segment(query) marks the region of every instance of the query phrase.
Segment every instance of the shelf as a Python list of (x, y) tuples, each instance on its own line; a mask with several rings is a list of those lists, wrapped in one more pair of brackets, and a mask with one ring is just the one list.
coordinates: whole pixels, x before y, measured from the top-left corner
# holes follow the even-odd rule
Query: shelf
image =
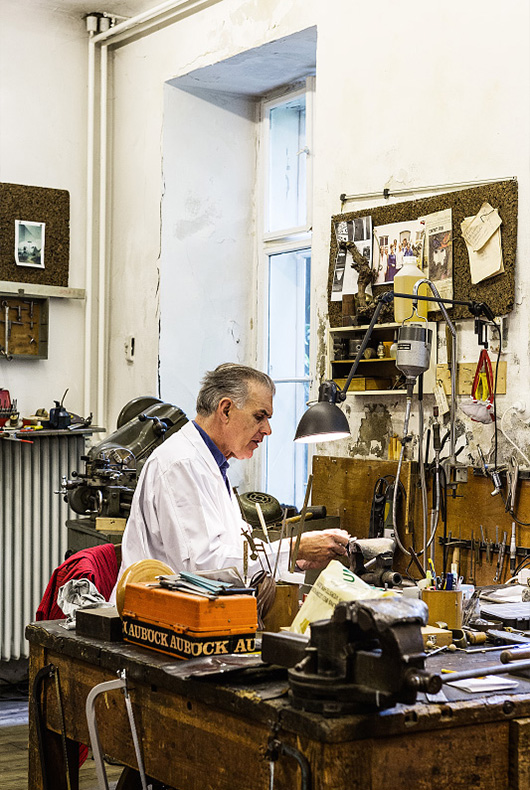
[(0, 294), (24, 296), (28, 298), (35, 297), (47, 297), (77, 299), (83, 299), (87, 296), (85, 289), (60, 286), (22, 283), (11, 281), (0, 281)]
[[(350, 385), (347, 395), (406, 395), (406, 389), (402, 383), (399, 387), (394, 386), (402, 375), (396, 367), (394, 358), (389, 356), (382, 358), (376, 356), (360, 360), (357, 373)], [(367, 330), (367, 326), (355, 327), (333, 327), (328, 330), (328, 378), (336, 381), (339, 386), (343, 387), (355, 358), (352, 354), (362, 342)], [(376, 353), (380, 342), (385, 343), (387, 355), (390, 346), (394, 341), (401, 324), (393, 323), (389, 324), (377, 324), (373, 329), (369, 345)], [(423, 387), (425, 393), (432, 393), (436, 379), (437, 337), (436, 333), (437, 325), (433, 322), (428, 322), (427, 326), (433, 331), (429, 369), (424, 374)], [(372, 387), (365, 386), (361, 389), (359, 379), (369, 380)], [(335, 354), (343, 355), (346, 350), (347, 358), (335, 358)], [(388, 387), (383, 387), (384, 379), (388, 379)]]

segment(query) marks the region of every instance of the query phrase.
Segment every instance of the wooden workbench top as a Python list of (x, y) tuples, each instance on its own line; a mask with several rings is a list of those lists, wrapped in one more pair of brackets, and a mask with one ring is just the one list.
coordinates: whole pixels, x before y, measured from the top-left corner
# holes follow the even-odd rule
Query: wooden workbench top
[[(530, 679), (518, 678), (518, 689), (481, 696), (443, 686), (447, 701), (433, 702), (420, 693), (415, 705), (398, 705), (387, 710), (334, 717), (327, 717), (295, 709), (288, 700), (287, 670), (262, 665), (239, 671), (196, 678), (186, 677), (194, 667), (200, 668), (200, 660), (180, 661), (160, 653), (121, 642), (106, 642), (78, 635), (63, 628), (58, 621), (31, 623), (26, 629), (26, 637), (32, 645), (37, 645), (50, 653), (83, 662), (107, 671), (110, 679), (120, 670), (125, 669), (130, 682), (150, 685), (227, 711), (255, 722), (268, 724), (281, 723), (282, 729), (325, 743), (335, 743), (400, 734), (413, 730), (417, 732), (447, 728), (449, 720), (454, 727), (530, 716)], [(477, 665), (486, 667), (499, 662), (500, 652), (439, 654), (426, 661), (427, 668), (435, 673), (445, 669), (460, 671)]]

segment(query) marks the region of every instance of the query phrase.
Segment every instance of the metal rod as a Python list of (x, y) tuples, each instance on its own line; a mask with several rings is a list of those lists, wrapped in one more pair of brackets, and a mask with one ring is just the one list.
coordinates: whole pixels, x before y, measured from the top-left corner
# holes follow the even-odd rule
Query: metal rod
[(296, 539), (294, 549), (292, 553), (289, 569), (290, 572), (294, 572), (298, 555), (301, 537), (303, 530), (312, 484), (313, 476), (311, 473), (308, 478), (303, 505), (301, 513), (301, 518), (296, 529)]
[[(441, 303), (471, 307), (474, 303), (469, 300), (456, 300), (437, 297), (434, 300), (432, 295), (428, 296), (422, 296), (418, 294), (402, 293), (394, 292), (394, 298), (398, 297), (416, 300), (429, 301), (435, 301)], [(419, 282), (430, 282), (426, 280), (422, 280)]]
[(512, 661), (509, 665), (505, 664), (500, 664), (488, 666), (484, 666), (476, 669), (459, 672), (449, 672), (442, 677), (442, 683), (451, 683), (460, 680), (481, 677), (494, 674), (504, 674), (511, 672), (515, 669), (530, 669), (530, 660)]
[(343, 192), (340, 196), (341, 203), (354, 200), (372, 198), (383, 198), (387, 199), (392, 196), (412, 194), (422, 192), (429, 192), (441, 190), (467, 188), (495, 183), (505, 181), (517, 181), (516, 176), (497, 179), (491, 179), (463, 182), (450, 183), (433, 186), (413, 187), (391, 191), (388, 187), (379, 192), (361, 193), (354, 195), (348, 195)]
[(276, 581), (276, 576), (278, 567), (283, 538), (286, 534), (287, 512), (287, 508), (285, 508), (283, 515), (281, 529), (278, 543), (278, 547), (273, 573), (273, 577)]

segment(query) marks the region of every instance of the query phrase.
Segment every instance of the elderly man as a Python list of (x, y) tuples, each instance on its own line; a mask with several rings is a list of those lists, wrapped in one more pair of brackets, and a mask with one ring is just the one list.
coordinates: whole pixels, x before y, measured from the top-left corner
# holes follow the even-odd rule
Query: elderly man
[[(136, 560), (151, 558), (163, 561), (175, 571), (197, 571), (235, 566), (242, 570), (243, 560), (243, 521), (237, 500), (229, 485), (227, 474), (229, 458), (249, 459), (270, 431), (275, 385), (267, 375), (243, 365), (227, 363), (206, 374), (197, 398), (197, 416), (155, 449), (144, 466), (134, 495), (122, 545), (122, 571)], [(298, 557), (298, 569), (323, 568), (331, 559), (345, 554), (349, 536), (344, 530), (309, 531), (301, 536)], [(280, 561), (285, 569), (289, 550), (288, 541), (283, 541), (280, 553)], [(259, 564), (250, 562), (250, 574), (259, 569)], [(273, 557), (278, 545), (273, 545)]]

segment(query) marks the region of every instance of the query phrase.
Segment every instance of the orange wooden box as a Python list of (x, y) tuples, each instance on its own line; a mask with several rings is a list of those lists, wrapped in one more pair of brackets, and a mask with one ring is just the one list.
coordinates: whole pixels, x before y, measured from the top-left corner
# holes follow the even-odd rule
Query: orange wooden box
[(124, 640), (184, 659), (202, 656), (221, 655), (231, 653), (248, 653), (255, 651), (255, 635), (257, 628), (257, 607), (256, 598), (250, 595), (224, 595), (213, 599), (165, 589), (150, 582), (126, 584), (124, 606), (122, 614)]

